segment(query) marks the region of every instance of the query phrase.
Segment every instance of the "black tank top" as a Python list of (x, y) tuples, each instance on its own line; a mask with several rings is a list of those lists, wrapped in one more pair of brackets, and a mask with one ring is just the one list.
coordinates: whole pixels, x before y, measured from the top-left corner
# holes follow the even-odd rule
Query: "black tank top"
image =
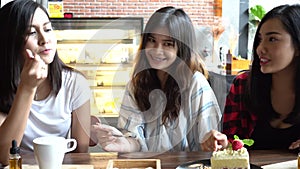
[(252, 134), (251, 137), (254, 141), (254, 144), (250, 147), (248, 148), (253, 149), (288, 149), (292, 142), (296, 141), (296, 140), (300, 139), (300, 124), (298, 123), (288, 128), (282, 129), (275, 128), (271, 126), (269, 121), (265, 120), (259, 120), (256, 125)]

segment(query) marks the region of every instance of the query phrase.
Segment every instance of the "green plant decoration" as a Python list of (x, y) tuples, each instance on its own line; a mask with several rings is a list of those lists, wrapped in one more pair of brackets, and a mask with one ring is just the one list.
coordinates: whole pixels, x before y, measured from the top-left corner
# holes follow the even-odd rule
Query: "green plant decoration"
[(263, 6), (259, 5), (254, 5), (256, 6), (251, 7), (249, 13), (249, 22), (254, 25), (257, 25), (261, 20), (266, 13), (266, 12)]

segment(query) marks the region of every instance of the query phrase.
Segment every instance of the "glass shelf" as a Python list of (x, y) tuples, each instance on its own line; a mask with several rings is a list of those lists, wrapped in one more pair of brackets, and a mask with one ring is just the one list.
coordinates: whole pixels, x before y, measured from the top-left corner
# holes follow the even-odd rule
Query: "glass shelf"
[(91, 99), (91, 114), (101, 117), (118, 117), (118, 113), (122, 98), (125, 90), (125, 86), (129, 80), (132, 69), (135, 52), (139, 46), (140, 39), (143, 28), (143, 18), (139, 17), (127, 17), (123, 18), (51, 18), (51, 21), (58, 40), (58, 54), (64, 63), (82, 72), (86, 77), (90, 85), (93, 96)]

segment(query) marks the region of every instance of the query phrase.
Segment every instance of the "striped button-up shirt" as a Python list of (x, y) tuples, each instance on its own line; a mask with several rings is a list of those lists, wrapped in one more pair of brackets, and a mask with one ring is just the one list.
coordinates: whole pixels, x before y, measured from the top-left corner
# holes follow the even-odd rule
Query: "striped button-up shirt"
[(128, 84), (125, 92), (123, 102), (120, 109), (120, 116), (118, 122), (118, 128), (126, 130), (135, 134), (141, 146), (141, 151), (157, 152), (172, 151), (200, 151), (200, 143), (206, 133), (213, 129), (218, 130), (220, 121), (222, 115), (213, 91), (203, 74), (199, 72), (195, 72), (193, 76), (188, 90), (187, 91), (186, 99), (182, 99), (182, 103), (177, 120), (167, 125), (162, 125), (162, 116), (161, 116), (166, 104), (166, 98), (162, 91), (158, 90), (152, 91), (149, 97), (151, 105), (151, 108), (145, 112), (141, 112), (137, 106), (132, 92), (130, 87), (131, 83)]

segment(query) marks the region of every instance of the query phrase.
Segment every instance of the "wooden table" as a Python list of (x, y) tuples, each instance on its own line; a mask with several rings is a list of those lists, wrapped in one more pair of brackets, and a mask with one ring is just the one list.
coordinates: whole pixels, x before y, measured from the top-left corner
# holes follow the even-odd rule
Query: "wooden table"
[[(109, 159), (126, 159), (137, 158), (144, 159), (142, 158), (161, 159), (161, 165), (163, 169), (174, 169), (179, 165), (185, 163), (189, 161), (193, 161), (203, 159), (209, 159), (212, 153), (202, 152), (183, 152), (151, 153), (144, 153), (140, 152), (134, 153), (116, 153), (103, 152), (99, 153), (72, 153), (66, 154), (64, 160), (64, 164), (93, 164), (95, 169), (105, 169)], [(288, 151), (276, 150), (251, 150), (250, 153), (250, 163), (260, 166), (280, 162), (297, 159), (297, 154)], [(23, 160), (23, 164), (36, 164), (33, 153), (23, 154), (22, 156)]]

